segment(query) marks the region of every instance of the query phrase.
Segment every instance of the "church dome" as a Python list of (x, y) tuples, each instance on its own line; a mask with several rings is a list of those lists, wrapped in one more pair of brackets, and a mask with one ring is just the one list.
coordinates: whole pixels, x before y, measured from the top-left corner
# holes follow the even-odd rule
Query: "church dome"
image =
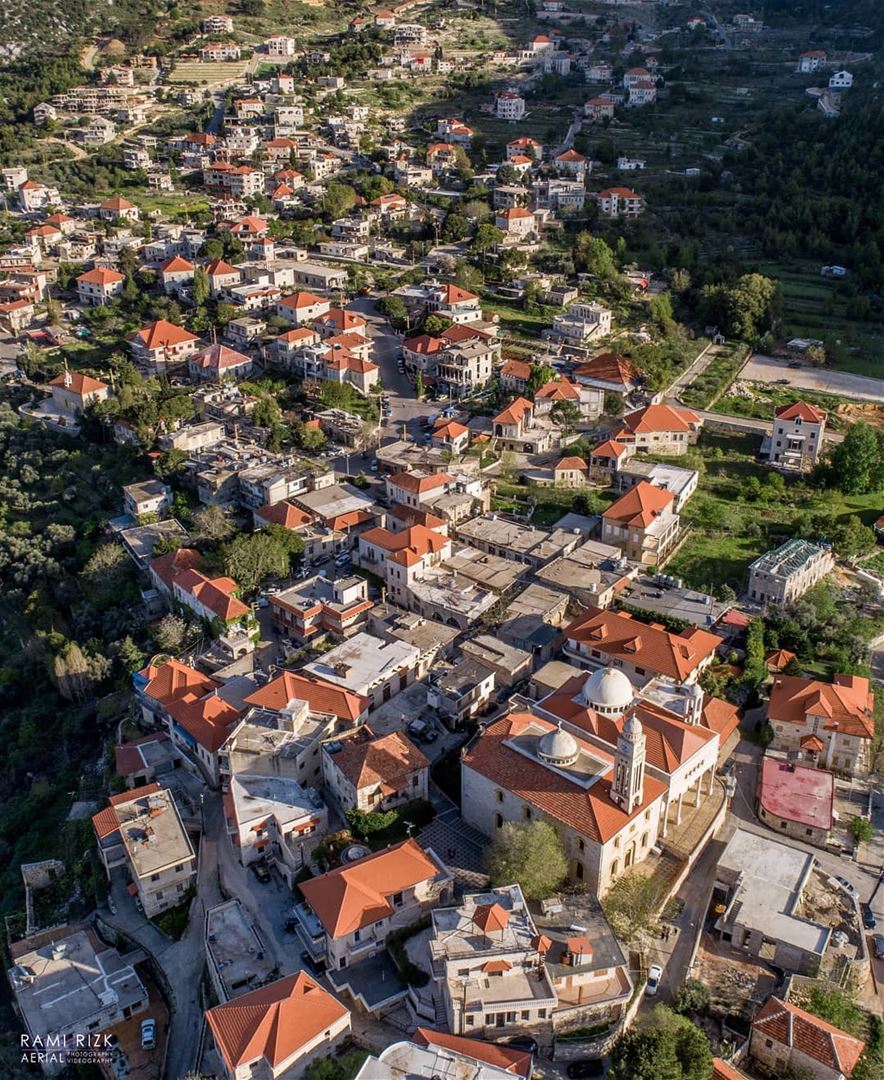
[(633, 741), (643, 734), (643, 729), (641, 724), (634, 712), (625, 722), (622, 731), (622, 736), (631, 741)]
[(611, 667), (607, 667), (594, 672), (585, 681), (582, 694), (585, 704), (599, 712), (608, 715), (621, 715), (633, 701), (634, 689), (628, 678), (623, 672)]
[(571, 734), (563, 730), (561, 726), (556, 729), (545, 734), (540, 740), (538, 746), (538, 756), (551, 764), (562, 765), (569, 765), (576, 761), (579, 752), (579, 748), (576, 740)]

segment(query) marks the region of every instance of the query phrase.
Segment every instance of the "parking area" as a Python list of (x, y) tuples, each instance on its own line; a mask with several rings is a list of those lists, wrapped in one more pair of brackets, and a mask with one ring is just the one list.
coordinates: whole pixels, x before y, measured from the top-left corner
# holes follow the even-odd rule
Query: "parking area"
[[(430, 760), (434, 761), (463, 741), (463, 734), (449, 731), (438, 719), (434, 711), (427, 704), (427, 689), (425, 682), (416, 682), (371, 713), (367, 722), (376, 734), (386, 735), (396, 731), (406, 732)], [(408, 731), (408, 724), (418, 720), (426, 726), (426, 735)]]
[(863, 400), (878, 402), (884, 401), (884, 380), (823, 368), (816, 368), (808, 366), (790, 367), (789, 361), (755, 353), (740, 371), (738, 379), (768, 383), (786, 380), (791, 387), (807, 389)]
[[(168, 1010), (156, 986), (141, 964), (138, 969), (138, 973), (149, 993), (149, 1006), (147, 1011), (124, 1021), (107, 1030), (104, 1034), (114, 1037), (117, 1041), (107, 1060), (101, 1062), (101, 1070), (109, 1080), (160, 1080), (164, 1059), (169, 1017)], [(156, 1047), (151, 1050), (141, 1049), (141, 1023), (148, 1018), (156, 1020)]]

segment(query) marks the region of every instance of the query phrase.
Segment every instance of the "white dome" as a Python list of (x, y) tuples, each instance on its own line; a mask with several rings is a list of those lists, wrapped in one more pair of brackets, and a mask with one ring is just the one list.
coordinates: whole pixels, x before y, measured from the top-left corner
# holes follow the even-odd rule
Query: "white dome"
[(549, 732), (540, 739), (538, 746), (538, 755), (551, 763), (562, 764), (569, 764), (574, 762), (578, 756), (579, 748), (575, 738), (569, 733), (560, 727)]
[(622, 731), (622, 736), (630, 740), (634, 740), (643, 734), (643, 727), (634, 712), (625, 722)]
[(634, 689), (627, 676), (622, 671), (609, 667), (595, 671), (586, 679), (583, 689), (583, 697), (586, 704), (606, 713), (624, 712), (634, 698)]

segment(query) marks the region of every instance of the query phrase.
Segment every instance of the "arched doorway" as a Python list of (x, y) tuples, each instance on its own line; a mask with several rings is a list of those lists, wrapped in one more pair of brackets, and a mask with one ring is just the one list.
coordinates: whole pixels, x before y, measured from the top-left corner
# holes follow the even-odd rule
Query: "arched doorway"
[(626, 850), (624, 860), (624, 869), (628, 869), (633, 864), (635, 857), (636, 845), (634, 840)]

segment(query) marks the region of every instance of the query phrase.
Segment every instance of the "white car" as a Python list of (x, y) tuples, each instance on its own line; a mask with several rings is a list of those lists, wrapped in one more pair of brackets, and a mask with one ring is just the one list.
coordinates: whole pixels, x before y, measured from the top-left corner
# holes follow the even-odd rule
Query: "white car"
[(663, 968), (657, 964), (649, 966), (645, 992), (647, 996), (653, 996), (658, 992), (663, 973)]
[(144, 1050), (153, 1050), (156, 1046), (156, 1019), (149, 1018), (142, 1021), (140, 1029), (141, 1037), (141, 1048)]

